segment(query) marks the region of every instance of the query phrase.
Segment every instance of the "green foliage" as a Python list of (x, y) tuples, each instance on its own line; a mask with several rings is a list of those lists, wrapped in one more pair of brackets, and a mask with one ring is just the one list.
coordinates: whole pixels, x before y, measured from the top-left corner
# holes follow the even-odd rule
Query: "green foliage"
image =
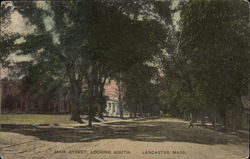
[[(79, 105), (87, 105), (92, 108), (90, 100), (99, 103), (99, 99), (104, 99), (103, 92), (104, 84), (107, 78), (114, 78), (120, 73), (124, 75), (124, 80), (128, 86), (126, 90), (133, 93), (133, 87), (138, 87), (138, 91), (142, 91), (138, 102), (149, 105), (153, 105), (157, 104), (158, 98), (157, 94), (158, 88), (150, 82), (155, 73), (154, 69), (143, 65), (147, 62), (153, 61), (153, 57), (160, 53), (166, 38), (167, 27), (171, 22), (169, 6), (172, 4), (169, 2), (164, 3), (166, 7), (161, 7), (161, 2), (139, 0), (135, 3), (130, 1), (124, 2), (93, 0), (81, 0), (79, 1), (70, 1), (56, 2), (58, 1), (45, 2), (46, 9), (39, 7), (36, 2), (13, 2), (14, 7), (25, 19), (28, 25), (36, 25), (36, 30), (32, 33), (27, 35), (23, 35), (24, 42), (17, 44), (11, 44), (19, 55), (30, 55), (33, 60), (29, 62), (18, 63), (16, 68), (20, 69), (20, 76), (24, 76), (24, 80), (26, 84), (26, 91), (33, 95), (37, 93), (50, 97), (56, 96), (56, 92), (63, 92), (72, 94), (73, 98), (73, 108), (79, 109)], [(44, 18), (48, 16), (52, 17), (53, 21), (51, 30), (47, 29)], [(81, 90), (87, 86), (87, 95)], [(159, 16), (152, 19), (154, 13)], [(136, 85), (129, 78), (135, 79)], [(165, 21), (165, 26), (161, 23)], [(82, 107), (86, 112), (86, 107)]]
[(197, 110), (208, 110), (216, 106), (216, 110), (225, 112), (227, 104), (235, 104), (235, 98), (239, 98), (247, 92), (250, 70), (248, 66), (249, 56), (249, 19), (249, 10), (246, 2), (234, 0), (210, 0), (206, 1), (200, 0), (192, 0), (183, 3), (181, 9), (180, 34), (178, 38), (179, 42), (176, 53), (164, 59), (165, 87), (161, 93), (161, 101), (163, 110), (181, 114), (186, 111)]
[(249, 57), (249, 27), (248, 23), (249, 17), (249, 12), (245, 3), (234, 0), (224, 1), (219, 1), (211, 0), (209, 1), (190, 1), (183, 10), (182, 15), (182, 21), (181, 50), (182, 54), (192, 63), (194, 75), (195, 77), (206, 91), (215, 101), (234, 96), (240, 96), (246, 93), (246, 90), (249, 73), (248, 61)]
[(146, 65), (137, 64), (132, 67), (128, 67), (128, 72), (124, 73), (122, 77), (123, 84), (125, 88), (125, 97), (126, 107), (130, 112), (143, 113), (148, 113), (152, 114), (156, 112), (160, 113), (159, 112), (158, 105), (159, 107), (159, 95), (158, 97), (159, 91), (158, 84), (152, 82), (154, 79), (155, 74), (157, 71), (154, 67), (150, 67)]
[(5, 67), (9, 66), (9, 62), (7, 59), (7, 58), (13, 49), (13, 44), (14, 46), (15, 40), (19, 37), (21, 37), (16, 33), (10, 32), (10, 30), (8, 30), (8, 28), (11, 22), (11, 16), (10, 16), (13, 12), (13, 8), (10, 4), (10, 2), (4, 1), (6, 2), (1, 2), (1, 10), (0, 14), (1, 18), (1, 26), (0, 43), (0, 63), (1, 63), (3, 67)]

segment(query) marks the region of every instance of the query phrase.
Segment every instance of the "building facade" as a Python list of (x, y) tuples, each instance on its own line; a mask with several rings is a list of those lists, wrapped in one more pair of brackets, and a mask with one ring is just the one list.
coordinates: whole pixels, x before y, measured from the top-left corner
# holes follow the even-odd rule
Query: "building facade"
[[(25, 90), (24, 83), (20, 80), (14, 80), (6, 79), (1, 81), (1, 95), (0, 93), (1, 101), (1, 113), (22, 113), (26, 112), (35, 113), (71, 113), (71, 98), (69, 94), (65, 94), (58, 92), (53, 93), (53, 95), (50, 95), (39, 92), (30, 96)], [(118, 95), (117, 90), (117, 86), (115, 81), (113, 81), (105, 85), (105, 95), (107, 98), (106, 105), (104, 115), (107, 116), (120, 116)]]
[(106, 102), (105, 115), (110, 116), (118, 116), (116, 117), (120, 116), (119, 102), (118, 99), (114, 98), (109, 98)]
[(120, 115), (119, 98), (119, 94), (121, 94), (121, 90), (119, 90), (119, 86), (117, 82), (115, 81), (110, 81), (109, 83), (105, 85), (105, 96), (109, 97), (108, 98), (106, 102), (105, 114), (103, 115), (110, 116), (119, 117)]

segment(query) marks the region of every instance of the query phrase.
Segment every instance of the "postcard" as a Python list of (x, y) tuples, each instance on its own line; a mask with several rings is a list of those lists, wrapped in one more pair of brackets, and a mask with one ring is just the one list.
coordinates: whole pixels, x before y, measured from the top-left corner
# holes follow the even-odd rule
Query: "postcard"
[(0, 159), (245, 159), (249, 157), (249, 97), (250, 17), (250, 5), (248, 1), (242, 0), (69, 0), (31, 1), (1, 1), (0, 87)]

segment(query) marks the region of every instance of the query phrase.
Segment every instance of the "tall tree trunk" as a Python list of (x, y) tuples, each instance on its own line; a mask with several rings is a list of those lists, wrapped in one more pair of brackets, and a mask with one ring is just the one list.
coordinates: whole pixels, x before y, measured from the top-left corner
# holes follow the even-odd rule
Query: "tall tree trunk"
[(89, 102), (88, 117), (88, 125), (91, 126), (92, 126), (92, 118), (93, 114), (92, 116), (93, 112), (94, 103), (93, 94), (93, 82), (92, 79), (89, 83), (89, 87), (88, 85), (89, 91)]
[(212, 114), (212, 124), (214, 128), (216, 125), (216, 114), (217, 116), (215, 108), (213, 106), (212, 110), (211, 114), (212, 112), (211, 116)]
[(195, 110), (192, 110), (191, 117), (191, 119), (193, 123), (196, 122), (196, 114)]
[[(99, 87), (98, 91), (99, 89), (98, 95), (99, 93), (98, 108), (98, 117), (102, 119), (104, 119), (103, 114), (103, 113), (105, 109), (106, 101), (104, 95), (104, 87), (106, 82), (106, 78), (104, 78), (104, 80), (100, 82), (99, 83)], [(99, 78), (101, 78), (100, 76)]]
[(25, 113), (28, 113), (29, 112), (30, 102), (31, 102), (30, 99), (31, 101), (29, 94), (27, 92), (26, 96), (25, 109)]
[(243, 108), (242, 110), (243, 107), (241, 97), (236, 97), (236, 107), (237, 105), (236, 110), (236, 120), (235, 118), (236, 122), (236, 128), (237, 130), (242, 129), (242, 122)]
[(232, 108), (232, 131), (236, 131), (236, 119), (237, 111), (236, 106), (235, 104)]
[(132, 112), (129, 112), (130, 115), (129, 116), (131, 120), (133, 117), (133, 116)]
[(0, 114), (2, 114), (2, 99), (3, 95), (2, 94), (2, 74), (1, 76), (2, 72), (2, 65), (0, 62)]
[(201, 125), (204, 126), (205, 126), (205, 114), (202, 109), (201, 116)]
[(222, 123), (224, 127), (225, 130), (229, 129), (228, 128), (228, 109), (226, 105), (225, 108), (222, 118)]
[(90, 73), (90, 78), (88, 83), (89, 93), (89, 104), (88, 119), (89, 121), (88, 125), (91, 126), (92, 126), (92, 122), (94, 118), (94, 111), (96, 104), (96, 99), (97, 87), (96, 89), (97, 83), (97, 72), (95, 67), (93, 66), (91, 74)]
[(100, 119), (104, 119), (103, 114), (103, 108), (101, 107), (104, 107), (100, 104), (98, 104), (98, 116)]
[(71, 116), (70, 120), (76, 121), (80, 123), (83, 123), (80, 117), (80, 102), (79, 104), (80, 98), (80, 94), (79, 87), (78, 89), (76, 82), (73, 87), (73, 103), (71, 107)]
[(121, 98), (121, 94), (119, 92), (119, 99), (118, 97), (119, 101), (119, 108), (120, 118), (123, 118), (123, 107)]
[(67, 64), (66, 68), (68, 77), (69, 77), (71, 88), (71, 93), (73, 94), (73, 98), (71, 108), (71, 115), (70, 120), (76, 121), (80, 123), (83, 123), (80, 117), (80, 96), (82, 89), (82, 79), (80, 75), (79, 74), (77, 79), (76, 74), (76, 73), (74, 69), (73, 68), (75, 67), (71, 65), (73, 64)]
[(138, 109), (139, 115), (141, 118), (142, 116), (142, 103), (140, 103), (139, 106), (139, 111)]
[(122, 100), (122, 96), (121, 98), (122, 94), (122, 89), (120, 77), (119, 76), (118, 83), (118, 92), (119, 96), (118, 94), (118, 100), (119, 108), (120, 118), (123, 118), (123, 111)]
[(137, 106), (135, 106), (134, 109), (134, 114), (133, 118), (135, 119), (137, 116)]
[(104, 102), (102, 101), (104, 100), (103, 97), (104, 99), (103, 95), (103, 91), (101, 87), (102, 87), (101, 84), (99, 90), (98, 95), (97, 110), (98, 117), (102, 119), (103, 119), (104, 106)]

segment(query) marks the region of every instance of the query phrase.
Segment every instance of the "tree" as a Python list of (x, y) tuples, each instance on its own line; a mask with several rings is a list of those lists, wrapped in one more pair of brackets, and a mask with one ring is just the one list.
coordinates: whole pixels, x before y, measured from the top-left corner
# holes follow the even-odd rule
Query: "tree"
[(227, 0), (219, 1), (212, 0), (206, 1), (191, 1), (184, 3), (181, 14), (181, 29), (180, 52), (181, 56), (185, 57), (187, 62), (191, 67), (192, 76), (198, 84), (202, 94), (205, 98), (206, 104), (211, 105), (219, 112), (224, 119), (223, 121), (225, 126), (228, 126), (226, 113), (230, 104), (236, 105), (235, 99), (239, 98), (247, 92), (246, 88), (249, 78), (249, 66), (247, 68), (249, 55), (249, 27), (248, 23), (249, 17), (248, 8), (245, 2), (234, 0), (225, 1)]
[[(165, 39), (165, 31), (161, 24), (155, 20), (144, 20), (134, 19), (127, 15), (114, 3), (108, 3), (100, 1), (95, 1), (83, 0), (81, 1), (49, 2), (44, 4), (49, 6), (47, 10), (40, 8), (36, 16), (28, 14), (38, 7), (35, 2), (25, 4), (23, 9), (19, 3), (14, 4), (22, 15), (27, 18), (29, 23), (36, 25), (37, 31), (30, 35), (24, 36), (25, 42), (16, 45), (16, 49), (21, 50), (20, 54), (31, 54), (34, 60), (26, 66), (21, 67), (24, 68), (35, 67), (46, 63), (46, 67), (42, 67), (40, 73), (44, 75), (51, 71), (53, 75), (49, 74), (48, 76), (53, 76), (52, 81), (59, 79), (70, 87), (70, 91), (73, 95), (73, 103), (71, 113), (71, 119), (81, 123), (79, 107), (79, 103), (83, 88), (87, 86), (89, 101), (89, 126), (94, 116), (94, 112), (97, 107), (100, 109), (100, 117), (102, 111), (104, 86), (105, 82), (108, 77), (112, 77), (116, 73), (125, 72), (128, 65), (133, 65), (137, 63), (143, 63), (152, 58), (152, 55), (157, 53), (161, 48), (157, 44)], [(46, 16), (53, 17), (53, 25), (51, 30), (46, 29), (48, 24), (44, 23), (43, 18)], [(125, 25), (127, 29), (123, 29)]]
[(154, 67), (152, 67), (138, 63), (134, 65), (130, 67), (129, 67), (127, 72), (123, 74), (122, 79), (125, 90), (124, 91), (124, 95), (127, 111), (128, 109), (131, 114), (131, 118), (134, 113), (133, 117), (135, 118), (138, 116), (142, 117), (148, 115), (148, 114), (153, 115), (159, 114), (159, 107), (158, 109), (159, 103), (158, 94), (159, 94), (157, 86), (157, 84), (152, 82), (157, 71)]
[(1, 22), (0, 41), (0, 52), (1, 50), (0, 58), (0, 62), (3, 68), (4, 67), (8, 67), (10, 63), (11, 62), (7, 59), (10, 53), (12, 53), (14, 44), (16, 39), (17, 39), (21, 36), (17, 33), (15, 33), (8, 29), (12, 21), (11, 20), (11, 15), (14, 11), (14, 8), (11, 3), (6, 1), (1, 3), (1, 10), (0, 14), (1, 18)]

